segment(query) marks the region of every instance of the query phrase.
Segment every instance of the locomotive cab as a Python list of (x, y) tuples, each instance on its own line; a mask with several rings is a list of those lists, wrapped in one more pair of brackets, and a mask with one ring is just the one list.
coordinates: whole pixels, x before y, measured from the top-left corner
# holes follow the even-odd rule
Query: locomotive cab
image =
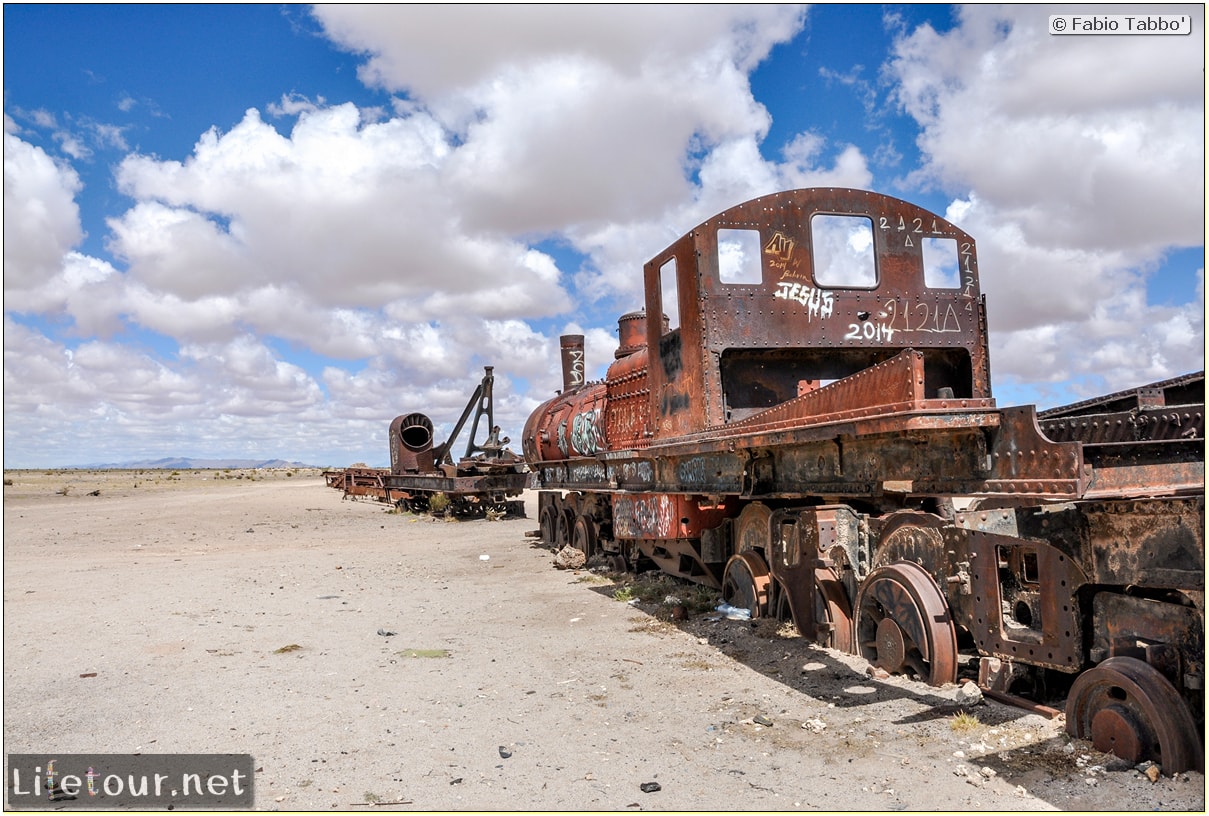
[[(911, 348), (922, 354), (925, 399), (981, 400), (980, 407), (991, 406), (984, 303), (979, 287), (975, 241), (953, 224), (906, 202), (865, 191), (825, 188), (781, 193), (740, 204), (701, 224), (651, 260), (645, 267), (646, 312), (671, 316), (670, 329), (648, 324), (648, 348), (652, 349), (650, 397), (655, 439), (667, 439), (742, 421), (885, 362)], [(880, 400), (881, 394), (866, 394), (865, 399)]]

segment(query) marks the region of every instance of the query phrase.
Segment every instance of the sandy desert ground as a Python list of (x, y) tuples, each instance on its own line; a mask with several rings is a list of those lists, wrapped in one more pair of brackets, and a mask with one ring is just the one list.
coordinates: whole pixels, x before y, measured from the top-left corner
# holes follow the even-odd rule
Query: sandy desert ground
[(381, 503), (345, 500), (314, 471), (7, 471), (4, 490), (4, 744), (6, 753), (250, 753), (254, 757), (257, 810), (452, 810), (1205, 811), (1205, 778), (1198, 773), (1150, 778), (1065, 736), (1061, 722), (994, 703), (960, 707), (955, 686), (937, 689), (899, 678), (871, 679), (860, 660), (814, 647), (771, 628), (700, 612), (672, 622), (666, 594), (694, 595), (692, 588), (554, 568), (552, 554), (533, 540), (536, 496), (527, 496), (530, 518), (454, 522), (391, 512)]

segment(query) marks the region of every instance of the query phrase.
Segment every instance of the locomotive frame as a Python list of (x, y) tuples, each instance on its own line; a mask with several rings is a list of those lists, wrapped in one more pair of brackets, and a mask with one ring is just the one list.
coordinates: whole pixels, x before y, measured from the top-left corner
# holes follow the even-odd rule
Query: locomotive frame
[(563, 337), (564, 391), (531, 413), (523, 435), (524, 453), (538, 488), (541, 537), (551, 547), (571, 546), (610, 559), (616, 568), (655, 569), (720, 589), (728, 603), (792, 621), (812, 641), (859, 655), (889, 672), (912, 674), (935, 686), (954, 681), (968, 655), (986, 694), (1008, 701), (1065, 699), (1067, 730), (1129, 760), (1158, 760), (1166, 773), (1203, 768), (1204, 598), (1204, 372), (1037, 413), (1033, 406), (998, 408), (991, 394), (986, 315), (974, 239), (944, 218), (900, 199), (861, 190), (817, 188), (775, 193), (732, 207), (685, 234), (644, 266), (645, 309), (619, 319), (620, 345), (604, 382), (583, 382), (583, 337)]

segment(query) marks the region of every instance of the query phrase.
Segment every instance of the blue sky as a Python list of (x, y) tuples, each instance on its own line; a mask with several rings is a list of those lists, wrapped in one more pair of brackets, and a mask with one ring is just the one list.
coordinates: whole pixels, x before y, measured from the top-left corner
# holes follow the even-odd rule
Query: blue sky
[(558, 388), (558, 335), (585, 333), (591, 375), (601, 377), (616, 345), (616, 316), (639, 306), (642, 262), (707, 217), (759, 194), (802, 186), (853, 186), (889, 193), (945, 214), (977, 238), (990, 323), (993, 387), (999, 403), (1052, 405), (1204, 368), (1204, 6), (1169, 6), (1195, 18), (1186, 37), (1052, 37), (1047, 16), (1074, 7), (899, 5), (590, 7), (169, 5), (8, 5), (4, 6), (5, 199), (4, 466), (51, 467), (175, 456), (284, 458), (322, 465), (387, 464), (386, 429), (393, 416), (418, 409), (448, 430), (488, 365), (496, 367), (496, 418), (517, 443), (527, 413)]

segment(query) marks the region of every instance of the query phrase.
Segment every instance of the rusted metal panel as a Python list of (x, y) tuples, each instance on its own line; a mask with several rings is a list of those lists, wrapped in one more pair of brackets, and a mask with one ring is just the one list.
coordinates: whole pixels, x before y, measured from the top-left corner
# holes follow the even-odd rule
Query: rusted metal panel
[(1200, 371), (1138, 387), (1099, 396), (1070, 404), (1047, 409), (1038, 414), (1043, 421), (1059, 418), (1185, 405), (1204, 405), (1204, 372)]
[(956, 524), (962, 528), (1047, 543), (1079, 566), (1091, 583), (1120, 586), (1131, 585), (1198, 592), (1204, 591), (1204, 496), (1199, 497), (1109, 501), (1083, 501), (1050, 506), (968, 511), (956, 514)]
[(1093, 628), (1090, 655), (1093, 662), (1099, 662), (1113, 656), (1131, 656), (1144, 660), (1157, 668), (1174, 684), (1195, 689), (1203, 688), (1204, 676), (1205, 635), (1197, 606), (1179, 605), (1113, 592), (1102, 592), (1097, 594), (1093, 603)]
[(967, 536), (973, 616), (963, 622), (970, 630), (980, 652), (1009, 660), (1018, 660), (1067, 672), (1077, 671), (1083, 666), (1082, 624), (1076, 592), (1087, 582), (1078, 566), (1057, 549), (1044, 543), (973, 531)]
[(1088, 499), (1127, 498), (1144, 498), (1167, 495), (1203, 495), (1205, 486), (1205, 465), (1203, 461), (1173, 461), (1144, 464), (1101, 465), (1095, 466), (1087, 488), (1081, 496)]
[(1055, 499), (1079, 496), (1086, 487), (1091, 474), (1083, 468), (1082, 449), (1078, 443), (1054, 443), (1041, 433), (1032, 406), (1000, 409), (1001, 419), (990, 454), (990, 472), (984, 490), (974, 491), (979, 495), (1003, 494), (1044, 499)]
[(1052, 418), (1038, 423), (1046, 436), (1055, 441), (1079, 441), (1089, 444), (1095, 444), (1192, 439), (1204, 440), (1204, 406), (1177, 406), (1170, 409), (1163, 407), (1142, 409), (1102, 414)]
[(490, 475), (458, 476), (451, 477), (432, 475), (389, 475), (385, 477), (384, 486), (392, 491), (413, 493), (424, 492), (438, 492), (453, 496), (517, 496), (524, 490), (527, 480), (527, 474), (513, 472)]
[(606, 435), (612, 449), (644, 447), (651, 435), (650, 392), (649, 387), (646, 348), (633, 349), (610, 365), (606, 382), (608, 401), (606, 416)]
[(625, 539), (683, 539), (698, 538), (704, 530), (717, 526), (732, 513), (725, 506), (711, 505), (702, 506), (701, 497), (661, 494), (638, 495), (620, 494), (613, 497), (613, 528), (615, 537)]
[(1167, 588), (1178, 590), (1204, 591), (1205, 535), (1204, 496), (1187, 500), (1111, 501), (1090, 503), (1080, 508), (1087, 521), (1086, 542), (1090, 571), (1097, 583)]

